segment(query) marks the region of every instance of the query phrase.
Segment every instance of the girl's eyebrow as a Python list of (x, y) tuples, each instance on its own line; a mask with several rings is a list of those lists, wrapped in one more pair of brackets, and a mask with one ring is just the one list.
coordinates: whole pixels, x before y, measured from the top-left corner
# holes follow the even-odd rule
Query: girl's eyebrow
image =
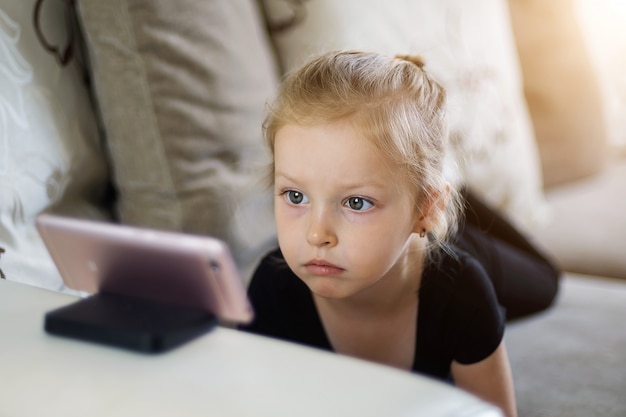
[[(351, 190), (363, 188), (370, 188), (372, 187), (380, 189), (385, 190), (389, 188), (389, 184), (385, 184), (374, 179), (359, 180), (359, 182), (342, 182), (340, 178), (336, 182), (337, 186), (342, 189)], [(299, 182), (288, 175), (280, 171), (275, 171), (274, 178), (277, 179), (283, 179), (293, 183), (297, 183)]]
[(280, 171), (275, 171), (274, 173), (274, 177), (275, 179), (279, 178), (281, 179), (285, 179), (291, 182), (297, 182), (288, 175), (283, 173)]
[(339, 180), (338, 183), (341, 188), (350, 190), (364, 188), (376, 188), (385, 189), (389, 188), (389, 184), (383, 184), (377, 181), (361, 181), (357, 183), (351, 183), (347, 182), (342, 184)]

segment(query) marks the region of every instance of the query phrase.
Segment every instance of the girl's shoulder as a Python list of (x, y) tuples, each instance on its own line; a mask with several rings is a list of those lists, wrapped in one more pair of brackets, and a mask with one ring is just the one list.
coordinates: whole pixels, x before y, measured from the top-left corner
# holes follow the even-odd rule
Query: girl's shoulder
[(279, 249), (271, 252), (262, 259), (254, 274), (248, 287), (248, 295), (255, 311), (255, 318), (251, 324), (239, 327), (243, 330), (326, 349), (331, 349), (326, 337), (314, 305), (313, 299), (307, 286), (298, 278), (293, 273), (286, 263)]
[(299, 279), (292, 279), (295, 277), (285, 260), (280, 249), (274, 249), (262, 258), (253, 275), (249, 285), (248, 291), (250, 295), (254, 294), (263, 293), (267, 296), (272, 297), (281, 292), (298, 292), (305, 289)]
[(492, 353), (499, 344), (503, 337), (505, 322), (504, 310), (498, 301), (491, 279), (478, 260), (460, 249), (452, 247), (449, 252), (442, 253), (437, 260), (430, 263), (425, 268), (419, 297), (421, 306), (420, 314), (424, 313), (422, 319), (436, 324), (437, 328), (446, 329), (448, 342), (444, 344), (452, 350), (452, 357), (461, 363), (472, 363), (480, 361)]
[(453, 298), (456, 303), (465, 304), (469, 307), (499, 308), (495, 291), (491, 279), (483, 266), (475, 257), (455, 246), (450, 246), (444, 250), (442, 250), (429, 260), (423, 272), (421, 289), (425, 292)]

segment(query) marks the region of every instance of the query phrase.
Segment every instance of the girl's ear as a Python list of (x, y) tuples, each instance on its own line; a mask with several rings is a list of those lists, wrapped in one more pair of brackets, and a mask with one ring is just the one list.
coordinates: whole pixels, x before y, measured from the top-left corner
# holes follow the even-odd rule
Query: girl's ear
[(448, 203), (450, 194), (450, 187), (447, 183), (444, 188), (439, 190), (431, 189), (425, 196), (423, 204), (421, 205), (413, 231), (423, 237), (429, 232), (438, 228), (439, 224), (443, 221)]

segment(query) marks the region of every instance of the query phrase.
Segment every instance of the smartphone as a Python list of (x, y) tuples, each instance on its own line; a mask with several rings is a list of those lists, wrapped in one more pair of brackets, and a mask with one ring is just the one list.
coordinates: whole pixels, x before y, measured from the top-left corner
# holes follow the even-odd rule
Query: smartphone
[(242, 280), (228, 247), (223, 241), (213, 237), (179, 233), (66, 217), (50, 214), (40, 214), (36, 222), (37, 228), (65, 284), (70, 288), (90, 294), (99, 293), (129, 297), (192, 309), (207, 311), (220, 320), (235, 323), (249, 323), (253, 318), (253, 311)]

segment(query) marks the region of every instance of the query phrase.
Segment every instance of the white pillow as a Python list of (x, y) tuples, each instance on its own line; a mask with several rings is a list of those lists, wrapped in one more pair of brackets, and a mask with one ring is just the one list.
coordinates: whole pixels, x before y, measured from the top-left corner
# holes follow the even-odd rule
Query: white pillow
[[(6, 250), (0, 260), (0, 267), (8, 279), (56, 290), (66, 290), (54, 265), (35, 228), (35, 219), (38, 214), (54, 205), (60, 205), (59, 209), (78, 216), (104, 218), (107, 213), (96, 204), (103, 194), (106, 178), (106, 165), (99, 148), (97, 128), (89, 99), (76, 66), (61, 67), (52, 55), (45, 51), (37, 39), (32, 25), (34, 0), (0, 0), (0, 246)], [(41, 21), (42, 29), (51, 41), (63, 39), (66, 29), (63, 17), (63, 2), (47, 2), (42, 9)]]
[(546, 218), (546, 205), (543, 194), (539, 161), (533, 132), (523, 95), (520, 71), (506, 1), (479, 0), (468, 2), (461, 0), (445, 0), (428, 2), (416, 0), (341, 0), (318, 0), (304, 3), (293, 10), (278, 0), (265, 0), (269, 24), (274, 24), (294, 15), (303, 17), (291, 27), (273, 34), (283, 69), (287, 71), (301, 64), (313, 55), (332, 49), (361, 49), (393, 54), (415, 53), (424, 56), (427, 69), (446, 86), (449, 94), (449, 110), (454, 158), (459, 171), (452, 179), (462, 178), (492, 204), (506, 212), (519, 224), (529, 228), (543, 224)]

